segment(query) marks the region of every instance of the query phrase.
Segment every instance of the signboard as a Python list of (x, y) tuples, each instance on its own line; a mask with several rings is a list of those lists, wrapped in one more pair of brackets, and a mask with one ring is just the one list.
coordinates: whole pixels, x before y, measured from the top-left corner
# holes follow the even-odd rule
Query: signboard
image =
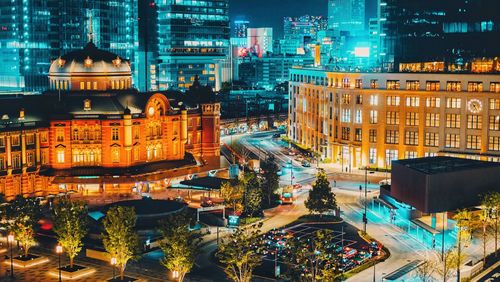
[(240, 221), (240, 217), (236, 215), (229, 215), (228, 219), (228, 223), (229, 227), (234, 227), (239, 226)]
[(218, 206), (202, 207), (198, 208), (197, 211), (199, 212), (210, 211), (217, 210), (221, 210), (225, 209), (225, 206), (223, 205), (216, 205)]

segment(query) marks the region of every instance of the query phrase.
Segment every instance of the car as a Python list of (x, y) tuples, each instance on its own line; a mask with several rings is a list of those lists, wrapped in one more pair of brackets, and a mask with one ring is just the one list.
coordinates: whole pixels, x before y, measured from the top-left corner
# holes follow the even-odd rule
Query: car
[(279, 133), (275, 133), (277, 134), (273, 134), (272, 138), (276, 138), (275, 139), (281, 138), (281, 134)]
[(283, 171), (282, 170), (278, 170), (277, 173), (278, 176), (282, 176), (283, 175)]
[(305, 167), (311, 167), (311, 164), (307, 161), (303, 160), (305, 161), (302, 161), (302, 166)]
[(379, 185), (391, 185), (391, 179), (383, 179), (385, 180), (381, 180), (379, 183)]

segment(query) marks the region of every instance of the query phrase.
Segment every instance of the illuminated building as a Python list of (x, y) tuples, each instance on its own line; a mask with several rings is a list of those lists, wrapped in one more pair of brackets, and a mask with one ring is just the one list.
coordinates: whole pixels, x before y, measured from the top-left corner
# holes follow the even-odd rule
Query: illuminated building
[(193, 83), (197, 75), (202, 83), (215, 87), (215, 62), (228, 56), (229, 50), (230, 29), (228, 12), (229, 0), (212, 0), (202, 1), (180, 0), (168, 0), (166, 1), (157, 1), (158, 13), (158, 26), (159, 56), (158, 75), (159, 89), (177, 88), (182, 89), (188, 89)]
[[(382, 46), (381, 56), (384, 69), (390, 71), (416, 71), (411, 69), (401, 67), (401, 63), (443, 62), (445, 71), (472, 71), (472, 62), (479, 60), (484, 61), (484, 70), (498, 57), (500, 48), (500, 41), (494, 39), (500, 37), (500, 17), (497, 11), (500, 9), (500, 2), (496, 0), (445, 0), (441, 1), (427, 0), (422, 1), (402, 0), (382, 0), (380, 4), (380, 11)], [(498, 72), (500, 68), (495, 69), (490, 67), (488, 72)]]
[(441, 155), (478, 159), (492, 161), (500, 161), (500, 75), (488, 74), (404, 73), (352, 73), (332, 72), (317, 68), (292, 68), (290, 72), (289, 138), (301, 146), (319, 152), (323, 158), (341, 164), (343, 168), (350, 170), (367, 166), (375, 168), (384, 168), (390, 166), (392, 160)]
[(233, 37), (236, 38), (247, 38), (247, 30), (249, 27), (250, 22), (245, 20), (236, 20), (235, 22), (234, 20), (233, 33)]
[[(116, 54), (98, 49), (91, 40), (85, 48), (62, 55), (51, 63), (49, 74), (50, 88), (41, 95), (5, 95), (0, 97), (0, 192), (10, 199), (17, 195), (30, 196), (43, 196), (71, 191), (85, 195), (129, 194), (133, 192), (145, 192), (166, 187), (171, 179), (202, 170), (203, 164), (218, 160), (220, 141), (220, 104), (208, 102), (197, 104), (181, 102), (184, 96), (177, 92), (139, 92), (131, 87), (132, 75), (129, 61)], [(195, 89), (201, 88), (195, 79)]]
[(81, 48), (87, 40), (88, 25), (84, 24), (92, 17), (96, 45), (101, 48), (115, 53), (135, 63), (134, 44), (137, 39), (136, 26), (133, 19), (137, 18), (136, 0), (109, 1), (105, 0), (83, 1), (70, 1), (48, 0), (44, 1), (26, 0), (0, 0), (0, 44), (1, 48), (0, 61), (3, 66), (0, 70), (0, 90), (9, 90), (44, 91), (48, 85), (47, 76), (51, 58), (56, 58), (64, 53)]
[(312, 66), (314, 63), (314, 58), (310, 56), (301, 56), (297, 55), (291, 56), (269, 55), (258, 58), (253, 58), (246, 60), (239, 64), (239, 80), (246, 82), (248, 85), (259, 86), (268, 89), (273, 89), (276, 84), (287, 81), (290, 69), (294, 66)]
[(328, 0), (328, 28), (338, 31), (346, 31), (353, 35), (357, 35), (363, 33), (365, 30), (365, 0)]
[(327, 20), (320, 16), (312, 16), (307, 15), (295, 18), (287, 17), (284, 18), (284, 41), (292, 40), (291, 41), (299, 40), (300, 47), (303, 48), (307, 47), (309, 44), (314, 45), (317, 41), (317, 35), (319, 31), (327, 29)]

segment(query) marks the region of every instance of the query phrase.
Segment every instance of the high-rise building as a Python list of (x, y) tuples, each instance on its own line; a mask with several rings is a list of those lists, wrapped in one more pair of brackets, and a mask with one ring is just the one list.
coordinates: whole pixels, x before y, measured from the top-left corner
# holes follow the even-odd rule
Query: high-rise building
[[(284, 37), (283, 41), (281, 45), (286, 46), (284, 49), (287, 52), (294, 51), (293, 55), (297, 53), (297, 48), (303, 48), (307, 51), (310, 51), (317, 42), (317, 35), (319, 31), (327, 29), (327, 19), (320, 16), (315, 16), (305, 15), (297, 18), (287, 17), (284, 18)], [(298, 43), (300, 44), (295, 49), (292, 47)]]
[(385, 0), (380, 3), (381, 36), (383, 36), (381, 58), (383, 59), (384, 69), (391, 71), (500, 71), (500, 63), (497, 58), (500, 53), (500, 41), (495, 39), (500, 37), (500, 16), (497, 12), (500, 8), (500, 2), (496, 0), (444, 0), (440, 1), (426, 0), (421, 1), (401, 0)]
[(249, 27), (249, 21), (245, 20), (236, 20), (235, 22), (234, 20), (233, 32), (233, 36), (231, 37), (238, 38), (247, 38), (247, 30)]
[(134, 46), (137, 39), (136, 26), (137, 11), (135, 0), (111, 1), (98, 0), (90, 1), (84, 1), (70, 0), (66, 1), (48, 0), (44, 1), (26, 0), (0, 0), (0, 47), (2, 51), (0, 55), (0, 63), (4, 66), (0, 70), (0, 90), (16, 90), (41, 91), (48, 86), (47, 76), (50, 63), (50, 59), (54, 59), (66, 52), (78, 49), (86, 42), (91, 20), (92, 24), (94, 41), (97, 46), (103, 49), (111, 51), (133, 61), (134, 57)]
[(365, 29), (365, 0), (329, 0), (328, 5), (328, 27), (335, 30), (342, 31), (347, 31), (351, 33), (351, 35), (355, 35), (364, 33)]
[(226, 57), (229, 52), (230, 29), (228, 12), (229, 0), (211, 0), (203, 1), (170, 0), (157, 2), (158, 10), (158, 24), (159, 56), (158, 71), (159, 89), (176, 88), (185, 89), (190, 87), (198, 75), (200, 83), (215, 86), (215, 62)]
[(273, 53), (273, 28), (263, 27), (265, 28), (248, 28), (247, 33), (247, 47), (249, 48), (251, 53), (256, 55), (260, 57), (267, 53)]
[(158, 89), (157, 71), (158, 55), (158, 30), (157, 26), (158, 22), (158, 8), (154, 0), (140, 0), (138, 4), (138, 46), (136, 53), (135, 61), (136, 65), (134, 69), (137, 79), (134, 84), (140, 90), (145, 91)]

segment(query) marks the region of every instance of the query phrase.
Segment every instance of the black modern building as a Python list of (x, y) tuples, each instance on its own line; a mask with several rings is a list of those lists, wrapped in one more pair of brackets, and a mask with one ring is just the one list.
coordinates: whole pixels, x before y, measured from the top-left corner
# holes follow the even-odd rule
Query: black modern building
[(390, 196), (400, 202), (407, 204), (424, 213), (437, 213), (472, 207), (480, 205), (480, 195), (484, 194), (491, 191), (500, 191), (500, 163), (449, 157), (429, 157), (425, 158), (398, 160), (392, 162)]
[[(500, 16), (500, 1), (494, 0), (398, 0), (381, 1), (380, 7), (382, 48), (381, 57), (383, 68), (388, 71), (456, 71), (492, 72), (500, 71), (497, 58), (500, 54)], [(443, 62), (442, 64), (426, 65), (407, 65), (404, 63), (425, 63)]]

